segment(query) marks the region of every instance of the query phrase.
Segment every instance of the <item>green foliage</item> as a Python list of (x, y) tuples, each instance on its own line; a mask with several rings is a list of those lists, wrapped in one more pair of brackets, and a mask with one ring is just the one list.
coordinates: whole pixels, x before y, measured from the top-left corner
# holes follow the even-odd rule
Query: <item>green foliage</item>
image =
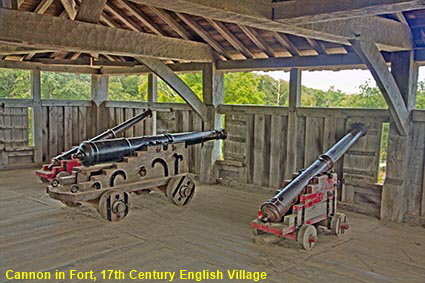
[[(184, 100), (170, 87), (162, 80), (158, 80), (158, 102), (165, 102), (184, 103)], [(203, 100), (202, 93), (202, 78), (201, 73), (189, 73), (185, 74), (178, 75), (194, 92), (201, 100)]]
[(30, 83), (30, 71), (19, 70), (5, 69), (0, 69), (0, 98), (31, 98)]
[[(223, 101), (227, 104), (247, 104), (288, 106), (289, 83), (284, 80), (277, 80), (267, 75), (250, 72), (248, 73), (239, 72), (225, 74), (224, 85), (225, 96)], [(359, 93), (347, 94), (332, 87), (325, 91), (302, 86), (301, 106), (315, 107), (375, 108), (387, 108), (386, 102), (378, 88), (371, 81), (367, 81), (359, 87)], [(90, 75), (69, 74), (48, 72), (42, 72), (42, 99), (90, 99)], [(109, 100), (147, 101), (147, 87), (148, 81), (147, 76), (131, 75), (133, 76), (112, 76), (109, 80)], [(30, 98), (30, 72), (22, 70), (0, 69), (0, 98)], [(183, 99), (162, 80), (158, 80), (158, 101), (184, 103)], [(201, 73), (189, 73), (178, 75), (196, 94), (202, 101), (202, 78)], [(418, 82), (417, 95), (417, 109), (425, 109), (425, 81)]]
[(90, 75), (76, 74), (69, 74), (49, 72), (41, 72), (41, 97), (44, 99), (68, 99), (83, 100), (87, 100), (91, 98), (91, 79)]
[(113, 76), (109, 78), (109, 91), (108, 95), (110, 100), (136, 101), (147, 101), (147, 91), (148, 79), (146, 75), (142, 76), (133, 75), (131, 76)]

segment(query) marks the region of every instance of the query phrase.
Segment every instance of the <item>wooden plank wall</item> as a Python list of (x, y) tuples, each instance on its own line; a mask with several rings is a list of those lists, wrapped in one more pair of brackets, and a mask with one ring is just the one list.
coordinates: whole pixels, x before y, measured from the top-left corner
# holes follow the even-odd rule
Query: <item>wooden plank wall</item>
[(93, 122), (90, 114), (92, 105), (89, 101), (71, 103), (67, 102), (60, 103), (60, 101), (50, 102), (42, 102), (42, 121), (38, 121), (42, 124), (42, 138), (43, 142), (42, 147), (42, 159), (45, 163), (51, 158), (71, 148), (71, 147), (79, 145), (81, 141), (83, 141), (90, 137), (90, 133), (89, 131), (92, 127)]
[[(299, 108), (297, 112), (298, 118), (297, 148), (297, 170), (308, 166), (337, 141), (344, 136), (354, 123), (365, 123), (369, 130), (368, 135), (362, 138), (335, 166), (335, 170), (343, 181), (344, 187), (339, 190), (340, 197), (348, 208), (379, 217), (380, 201), (382, 186), (376, 184), (379, 168), (379, 155), (381, 142), (382, 124), (390, 120), (386, 110), (325, 109), (311, 108)], [(229, 133), (228, 139), (224, 141), (224, 160), (219, 162), (219, 176), (225, 184), (229, 182), (254, 185), (256, 187), (261, 187), (277, 189), (283, 185), (287, 152), (287, 109), (285, 108), (247, 106), (223, 105), (219, 107), (219, 112), (225, 115), (225, 125)]]
[(29, 146), (29, 138), (28, 111), (28, 107), (10, 106), (2, 104), (0, 106), (0, 168), (11, 166), (22, 163), (33, 163), (33, 148)]

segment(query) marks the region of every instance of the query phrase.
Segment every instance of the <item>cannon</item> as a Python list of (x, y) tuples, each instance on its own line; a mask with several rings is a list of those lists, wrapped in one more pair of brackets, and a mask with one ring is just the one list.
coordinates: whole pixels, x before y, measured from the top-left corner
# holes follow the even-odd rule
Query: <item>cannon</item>
[(297, 241), (300, 247), (306, 249), (310, 249), (314, 247), (317, 240), (317, 230), (315, 226), (322, 225), (327, 227), (333, 235), (341, 235), (349, 227), (346, 215), (336, 212), (337, 206), (337, 187), (339, 183), (338, 178), (336, 173), (332, 171), (334, 165), (356, 141), (367, 133), (366, 127), (362, 124), (354, 124), (351, 131), (340, 140), (324, 154), (320, 155), (318, 159), (306, 169), (296, 173), (294, 179), (285, 181), (285, 185), (282, 189), (278, 190), (276, 195), (262, 204), (258, 213), (258, 217), (250, 223), (255, 235), (260, 237), (265, 234), (272, 234), (282, 238), (288, 238)]
[(130, 193), (140, 194), (152, 191), (158, 191), (165, 194), (166, 198), (175, 205), (182, 207), (188, 205), (194, 196), (195, 188), (195, 183), (188, 169), (189, 159), (188, 151), (189, 146), (215, 140), (227, 138), (227, 132), (223, 129), (210, 131), (159, 135), (85, 142), (80, 145), (74, 156), (82, 165), (74, 168), (71, 176), (58, 177), (58, 183), (48, 186), (47, 191), (51, 198), (59, 200), (67, 206), (78, 206), (82, 204), (95, 207), (103, 218), (109, 221), (119, 221), (128, 215), (130, 208)]
[[(79, 147), (75, 147), (51, 159), (51, 164), (44, 164), (41, 169), (35, 172), (36, 176), (44, 183), (49, 183), (58, 184), (58, 177), (70, 176), (74, 167), (81, 166), (81, 163), (77, 160), (72, 157), (77, 151)], [(149, 108), (148, 110), (137, 115), (112, 128), (105, 131), (93, 138), (89, 140), (90, 142), (102, 140), (107, 139), (116, 138), (118, 134), (128, 129), (148, 117), (152, 117), (152, 112)]]

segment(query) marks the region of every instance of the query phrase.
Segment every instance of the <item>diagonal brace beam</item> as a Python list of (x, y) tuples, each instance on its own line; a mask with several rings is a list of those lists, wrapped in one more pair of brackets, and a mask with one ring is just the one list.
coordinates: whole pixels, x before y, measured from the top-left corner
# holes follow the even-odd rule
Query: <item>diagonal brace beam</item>
[(400, 134), (404, 136), (407, 134), (407, 125), (409, 117), (409, 112), (403, 99), (400, 90), (383, 57), (374, 43), (370, 42), (355, 40), (350, 41), (354, 50), (369, 68), (389, 107), (390, 113), (395, 123)]
[(203, 121), (207, 121), (207, 109), (205, 105), (196, 95), (185, 83), (185, 82), (178, 77), (169, 67), (159, 60), (154, 58), (139, 57), (138, 60), (159, 77), (164, 81), (183, 98), (202, 119)]

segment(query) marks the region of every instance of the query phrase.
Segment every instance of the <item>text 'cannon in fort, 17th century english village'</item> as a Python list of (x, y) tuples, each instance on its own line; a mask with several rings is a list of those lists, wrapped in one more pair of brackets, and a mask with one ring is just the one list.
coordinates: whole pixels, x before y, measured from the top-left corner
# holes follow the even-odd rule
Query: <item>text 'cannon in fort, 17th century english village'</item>
[(130, 204), (129, 194), (134, 192), (138, 194), (157, 190), (162, 191), (172, 203), (178, 206), (186, 206), (194, 196), (195, 184), (189, 173), (188, 164), (188, 146), (226, 138), (228, 133), (223, 129), (211, 131), (160, 135), (85, 142), (80, 145), (74, 156), (83, 166), (75, 167), (71, 175), (58, 178), (58, 183), (50, 185), (47, 189), (49, 196), (60, 201), (69, 206), (88, 205), (96, 207), (102, 217), (110, 221), (119, 221), (129, 214)]
[[(44, 183), (50, 183), (54, 185), (58, 185), (58, 178), (67, 176), (71, 175), (74, 167), (81, 166), (81, 163), (76, 159), (71, 158), (77, 151), (79, 147), (75, 147), (51, 159), (51, 164), (44, 164), (41, 169), (35, 172), (36, 176)], [(123, 132), (148, 117), (152, 117), (152, 112), (149, 108), (148, 110), (143, 112), (112, 128), (107, 130), (93, 138), (88, 141), (96, 141), (114, 138), (119, 134)]]
[(313, 225), (321, 225), (330, 229), (333, 235), (341, 235), (348, 227), (348, 223), (346, 215), (336, 212), (337, 204), (337, 191), (338, 181), (337, 174), (331, 170), (334, 165), (358, 139), (367, 133), (366, 127), (362, 124), (354, 124), (351, 131), (340, 140), (330, 149), (305, 170), (301, 170), (292, 180), (285, 181), (285, 187), (279, 190), (275, 196), (262, 204), (258, 214), (258, 218), (251, 222), (254, 233), (257, 237), (267, 237), (266, 234), (272, 234), (282, 238), (288, 238), (297, 241), (300, 246), (305, 249), (310, 249), (315, 246), (317, 239), (317, 228)]

